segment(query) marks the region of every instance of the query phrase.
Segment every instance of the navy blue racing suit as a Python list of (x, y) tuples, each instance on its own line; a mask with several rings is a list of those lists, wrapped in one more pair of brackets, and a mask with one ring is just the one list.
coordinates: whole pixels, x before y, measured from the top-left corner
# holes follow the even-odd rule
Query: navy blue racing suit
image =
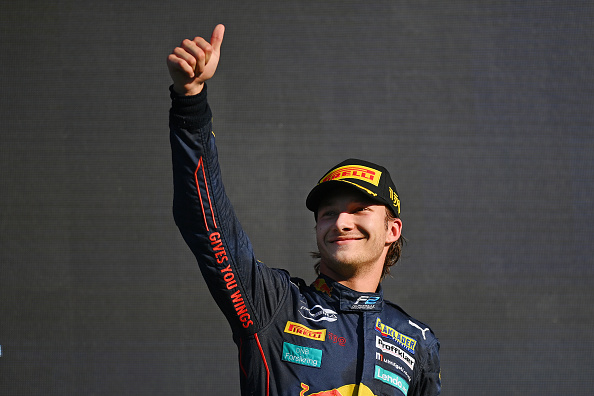
[(200, 270), (213, 297), (230, 324), (238, 351), (242, 395), (319, 395), (378, 395), (439, 395), (441, 387), (438, 340), (428, 326), (412, 318), (396, 305), (384, 300), (381, 286), (376, 294), (356, 292), (321, 274), (310, 286), (301, 279), (291, 277), (286, 271), (267, 267), (255, 258), (250, 242), (236, 217), (223, 187), (205, 87), (199, 95), (187, 97), (178, 96), (171, 89), (170, 136), (172, 151), (174, 187), (174, 219), (185, 241), (196, 257)]

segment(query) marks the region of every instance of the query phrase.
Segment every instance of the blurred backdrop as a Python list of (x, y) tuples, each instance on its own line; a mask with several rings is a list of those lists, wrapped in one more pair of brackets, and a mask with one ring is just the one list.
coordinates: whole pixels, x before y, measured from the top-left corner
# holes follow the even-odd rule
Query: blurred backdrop
[(403, 258), (384, 284), (386, 296), (415, 317), (431, 325), (441, 341), (443, 395), (590, 395), (594, 386), (594, 246), (592, 242), (594, 218), (594, 4), (584, 1), (378, 1), (374, 2), (254, 1), (40, 1), (27, 0), (0, 4), (0, 129), (0, 395), (239, 395), (239, 370), (230, 330), (207, 291), (194, 259), (176, 229), (171, 216), (172, 185), (168, 136), (169, 80), (165, 58), (183, 39), (209, 35), (217, 22), (227, 25), (220, 66), (208, 89), (227, 191), (261, 261), (313, 281), (314, 219), (303, 203), (308, 192), (327, 169), (347, 157), (360, 157), (388, 167), (401, 195), (406, 245)]

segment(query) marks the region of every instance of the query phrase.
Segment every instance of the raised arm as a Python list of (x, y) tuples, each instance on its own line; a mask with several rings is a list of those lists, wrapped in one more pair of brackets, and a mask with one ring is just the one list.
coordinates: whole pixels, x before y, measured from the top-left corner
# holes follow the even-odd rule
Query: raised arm
[(173, 88), (175, 92), (181, 95), (188, 96), (195, 95), (201, 92), (204, 86), (204, 82), (213, 77), (219, 62), (221, 45), (223, 40), (225, 29), (224, 25), (220, 24), (214, 28), (211, 38), (210, 43), (201, 37), (196, 37), (192, 40), (187, 39), (183, 40), (179, 47), (176, 47), (168, 57), (167, 62), (169, 72), (173, 81)]
[(228, 320), (236, 335), (253, 334), (268, 324), (282, 301), (289, 287), (288, 275), (281, 271), (269, 269), (256, 260), (250, 241), (237, 218), (224, 189), (212, 125), (212, 114), (207, 101), (207, 89), (205, 82), (213, 76), (218, 65), (224, 30), (223, 25), (218, 25), (214, 30), (210, 43), (199, 37), (192, 40), (185, 40), (166, 59), (173, 82), (171, 95), (172, 105), (170, 112), (170, 139), (172, 151), (174, 189), (173, 213), (175, 221), (183, 237), (195, 256), (202, 274), (211, 293)]

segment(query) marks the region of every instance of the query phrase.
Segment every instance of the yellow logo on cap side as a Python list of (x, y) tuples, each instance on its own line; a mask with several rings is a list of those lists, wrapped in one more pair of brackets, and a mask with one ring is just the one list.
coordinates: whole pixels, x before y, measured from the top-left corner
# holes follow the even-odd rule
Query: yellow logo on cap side
[(324, 182), (335, 180), (345, 179), (346, 178), (362, 180), (372, 184), (378, 186), (382, 172), (368, 167), (356, 165), (347, 165), (335, 169), (330, 172), (321, 179), (319, 183), (320, 184)]
[(400, 201), (398, 196), (394, 190), (390, 187), (389, 188), (390, 199), (391, 199), (393, 204), (397, 209), (397, 213), (400, 214)]

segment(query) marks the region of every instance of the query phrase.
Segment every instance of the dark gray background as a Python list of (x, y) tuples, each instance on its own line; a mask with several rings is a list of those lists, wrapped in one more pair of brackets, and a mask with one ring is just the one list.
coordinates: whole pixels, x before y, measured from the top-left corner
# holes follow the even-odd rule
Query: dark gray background
[(378, 162), (390, 169), (401, 196), (406, 247), (403, 260), (385, 283), (387, 297), (433, 328), (441, 341), (443, 395), (590, 395), (594, 386), (594, 280), (592, 235), (594, 174), (594, 4), (584, 1), (447, 1), (235, 2), (135, 1), (5, 1), (0, 7), (1, 100), (0, 117), (0, 395), (152, 395), (239, 394), (236, 352), (226, 322), (208, 294), (194, 260), (174, 226), (171, 214), (172, 190), (167, 120), (169, 104), (165, 57), (184, 37), (209, 36), (217, 22), (227, 25), (220, 68), (208, 87), (227, 190), (262, 262), (313, 281), (314, 221), (304, 205), (306, 193), (329, 167), (351, 155)]

